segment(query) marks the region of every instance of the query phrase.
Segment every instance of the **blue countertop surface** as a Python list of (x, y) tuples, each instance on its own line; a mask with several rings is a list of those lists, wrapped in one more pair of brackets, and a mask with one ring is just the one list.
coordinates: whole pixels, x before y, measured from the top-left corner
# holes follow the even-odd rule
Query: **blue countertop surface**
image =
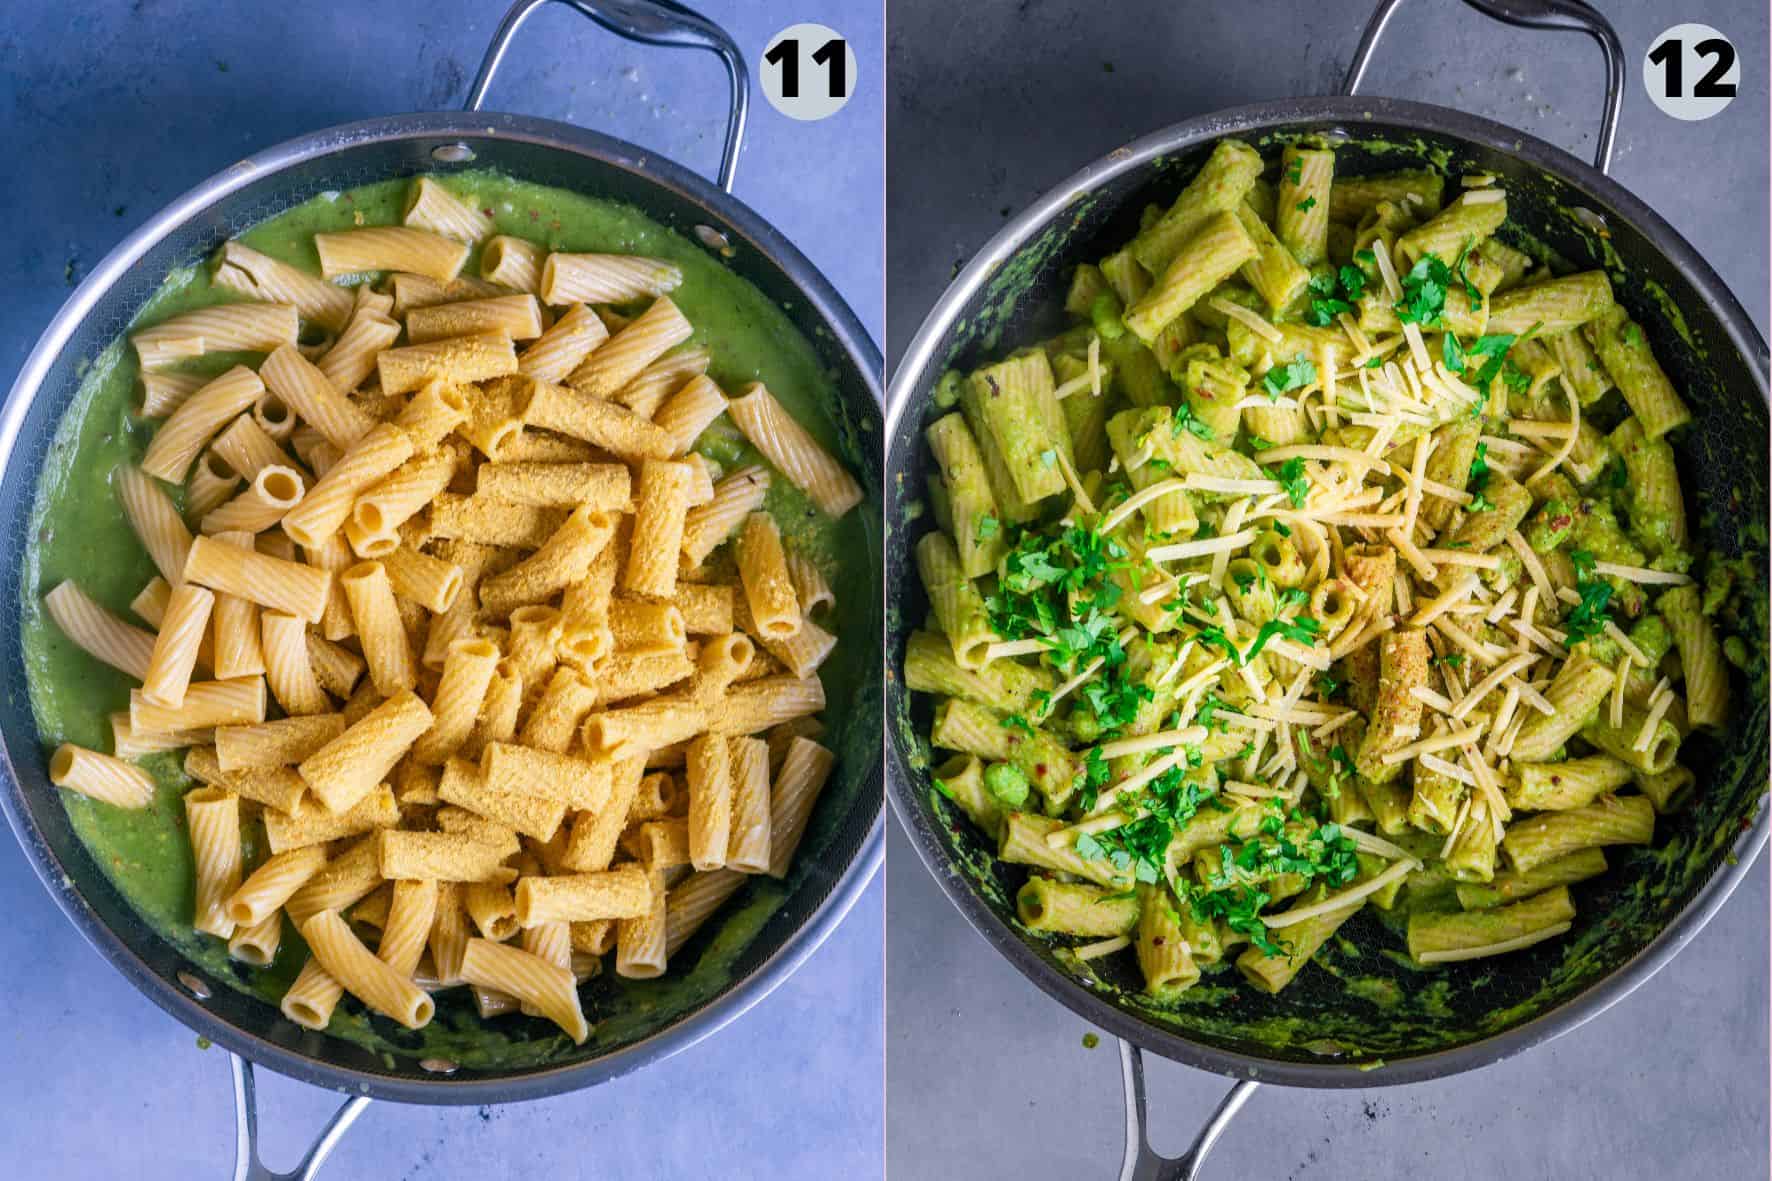
[[(380, 0), (371, 6), (327, 0), (291, 5), (195, 0), (138, 0), (77, 6), (22, 0), (0, 12), (0, 140), (8, 149), (0, 222), (12, 228), (12, 247), (0, 257), (0, 283), (12, 296), (0, 330), (0, 388), (4, 388), (59, 305), (98, 258), (170, 199), (241, 157), (303, 132), (382, 114), (458, 108), (503, 8), (501, 0)], [(679, 1056), (597, 1089), (528, 1104), (460, 1109), (373, 1105), (345, 1139), (323, 1176), (388, 1181), (506, 1176), (517, 1161), (527, 1174), (608, 1179), (707, 1175), (712, 1158), (725, 1178), (881, 1177), (883, 889), (875, 880), (838, 931), (787, 983), (732, 1025)], [(0, 892), (9, 910), (0, 938), (0, 1172), (44, 1179), (224, 1177), (233, 1138), (227, 1060), (138, 994), (80, 939), (9, 840), (0, 843)], [(785, 12), (730, 0), (698, 0), (697, 7), (733, 33), (754, 72), (767, 40), (790, 22), (820, 21), (849, 38), (859, 63), (856, 95), (839, 115), (815, 124), (793, 122), (770, 108), (753, 79), (751, 128), (739, 166), (736, 194), (786, 234), (833, 281), (877, 341), (883, 337), (882, 242), (883, 9), (879, 3), (811, 0)], [(557, 4), (530, 18), (500, 72), (487, 106), (575, 122), (636, 143), (707, 174), (717, 166), (727, 84), (713, 56), (628, 44)], [(268, 1164), (289, 1168), (337, 1097), (260, 1072), (260, 1106)]]

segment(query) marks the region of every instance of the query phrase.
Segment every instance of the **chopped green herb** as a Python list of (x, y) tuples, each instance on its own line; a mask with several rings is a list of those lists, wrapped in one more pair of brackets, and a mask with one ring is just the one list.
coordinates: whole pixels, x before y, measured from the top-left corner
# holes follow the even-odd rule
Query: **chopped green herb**
[(1296, 209), (1300, 212), (1307, 212), (1316, 206), (1317, 202), (1314, 196), (1305, 199), (1296, 203)]
[(1291, 390), (1306, 386), (1317, 379), (1316, 366), (1300, 352), (1291, 362), (1274, 366), (1263, 378), (1263, 387), (1272, 401)]
[(1280, 480), (1289, 499), (1294, 508), (1302, 508), (1305, 504), (1311, 489), (1311, 482), (1306, 473), (1302, 458), (1294, 457), (1282, 463), (1279, 470)]
[(1463, 374), (1466, 369), (1465, 353), (1455, 335), (1448, 331), (1443, 337), (1442, 346), (1442, 357), (1447, 368), (1454, 373)]
[(986, 542), (998, 536), (1000, 529), (1000, 524), (997, 518), (986, 513), (978, 519), (976, 529), (976, 540), (981, 543)]
[(1179, 436), (1184, 430), (1207, 442), (1214, 441), (1215, 435), (1210, 426), (1196, 415), (1184, 400), (1173, 408), (1172, 436)]
[(1467, 510), (1473, 513), (1492, 510), (1495, 506), (1483, 495), (1492, 471), (1486, 461), (1487, 444), (1479, 441), (1469, 468), (1467, 488), (1473, 498)]
[(1452, 276), (1444, 263), (1435, 255), (1424, 255), (1401, 280), (1402, 297), (1393, 307), (1401, 323), (1413, 323), (1425, 328), (1440, 327), (1445, 308), (1446, 292)]

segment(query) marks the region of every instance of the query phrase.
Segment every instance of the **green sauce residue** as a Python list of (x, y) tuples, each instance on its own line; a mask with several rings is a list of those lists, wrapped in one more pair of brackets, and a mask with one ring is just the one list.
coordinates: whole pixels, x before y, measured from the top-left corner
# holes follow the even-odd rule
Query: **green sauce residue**
[[(1049, 965), (1119, 1009), (1171, 1033), (1232, 1051), (1313, 1063), (1338, 1062), (1363, 1071), (1503, 1033), (1574, 999), (1631, 960), (1663, 930), (1722, 865), (1733, 863), (1732, 848), (1757, 818), (1768, 780), (1767, 541), (1765, 530), (1767, 410), (1760, 391), (1702, 301), (1635, 230), (1611, 218), (1603, 231), (1578, 210), (1592, 203), (1572, 186), (1481, 147), (1375, 122), (1356, 136), (1340, 125), (1271, 132), (1251, 141), (1271, 161), (1287, 143), (1335, 138), (1339, 171), (1347, 175), (1426, 167), (1448, 175), (1491, 170), (1503, 176), (1510, 199), (1504, 239), (1560, 272), (1601, 267), (1697, 418), (1673, 443), (1704, 548), (1724, 557), (1744, 556), (1756, 575), (1736, 582), (1743, 639), (1757, 657), (1749, 674), (1731, 671), (1731, 744), (1695, 740), (1688, 749), (1705, 790), (1685, 812), (1658, 820), (1656, 847), (1608, 852), (1611, 872), (1576, 889), (1580, 917), (1572, 934), (1493, 964), (1419, 966), (1408, 959), (1393, 928), (1403, 917), (1364, 909), (1294, 982), (1276, 997), (1210, 982), (1226, 965), (1206, 969), (1207, 979), (1165, 1006), (1144, 995), (1136, 971), (1107, 959), (1079, 962), (1063, 943), (1028, 931), (1017, 922), (1012, 899), (1020, 877), (1006, 869), (956, 805), (931, 789), (924, 797), (953, 871)], [(993, 273), (953, 325), (946, 354), (929, 372), (966, 368), (997, 351), (1003, 339), (1037, 338), (1046, 311), (1061, 302), (1072, 265), (1100, 257), (1099, 243), (1123, 241), (1145, 202), (1167, 206), (1203, 162), (1211, 142), (1150, 161), (1136, 187), (1084, 194)], [(889, 727), (912, 774), (926, 774), (930, 761), (927, 712), (889, 680)], [(889, 614), (889, 639), (897, 651), (922, 607), (913, 594)], [(896, 471), (895, 503), (906, 506), (922, 493), (920, 469)], [(909, 571), (910, 521), (900, 520), (888, 537), (888, 550)]]
[[(46, 458), (21, 579), (23, 649), (33, 709), (44, 748), (63, 742), (110, 750), (109, 712), (128, 709), (129, 680), (67, 642), (41, 607), (40, 595), (70, 577), (102, 603), (128, 617), (127, 603), (155, 573), (109, 488), (108, 475), (120, 464), (138, 461), (153, 426), (131, 416), (138, 370), (133, 353), (120, 338), (91, 362)], [(712, 352), (710, 375), (729, 392), (757, 379), (852, 470), (864, 471), (853, 429), (838, 410), (834, 378), (784, 311), (704, 249), (627, 206), (482, 171), (451, 174), (448, 186), (490, 212), (498, 231), (529, 238), (551, 249), (643, 254), (675, 261), (686, 276), (673, 298), (695, 326), (694, 340)], [(837, 821), (859, 785), (859, 770), (830, 787), (800, 848), (796, 871), (784, 884), (766, 878), (749, 884), (673, 963), (673, 973), (657, 981), (596, 980), (585, 987), (586, 1009), (598, 1027), (586, 1047), (576, 1048), (545, 1021), (512, 1017), (482, 1024), (460, 993), (440, 995), (437, 1020), (412, 1034), (346, 1000), (327, 1031), (381, 1056), (391, 1070), (396, 1060), (444, 1056), (469, 1069), (513, 1069), (586, 1058), (652, 1034), (732, 984), (735, 964), (836, 837)], [(228, 960), (224, 943), (191, 931), (192, 866), (181, 799), (189, 784), (174, 753), (145, 761), (159, 789), (151, 809), (128, 813), (70, 794), (62, 797), (74, 829), (113, 883), (158, 934), (214, 979), (275, 1004), (306, 958), (305, 948), (290, 928), (274, 964), (257, 971)], [(877, 620), (858, 588), (877, 584), (873, 515), (866, 507), (832, 523), (785, 480), (777, 479), (766, 500), (791, 546), (813, 558), (840, 593), (850, 590), (839, 623), (865, 628)], [(260, 251), (318, 272), (314, 232), (398, 222), (407, 181), (395, 180), (313, 199), (249, 230), (241, 239)], [(842, 644), (820, 673), (833, 706), (831, 743), (848, 762), (877, 742), (878, 722), (862, 689), (873, 683), (876, 648), (860, 640)], [(191, 265), (174, 272), (136, 318), (145, 324), (232, 297), (210, 284), (206, 268)], [(722, 418), (698, 447), (728, 467), (761, 459)], [(197, 367), (214, 372), (241, 357), (211, 358)]]

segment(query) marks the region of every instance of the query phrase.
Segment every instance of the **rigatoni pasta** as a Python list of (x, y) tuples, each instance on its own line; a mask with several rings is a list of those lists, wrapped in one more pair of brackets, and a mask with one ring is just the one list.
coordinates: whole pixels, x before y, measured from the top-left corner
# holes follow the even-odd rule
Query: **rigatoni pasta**
[[(721, 383), (782, 376), (697, 343), (707, 302), (685, 277), (693, 262), (548, 250), (446, 178), (412, 181), (399, 226), (334, 221), (314, 241), (321, 277), (273, 243), (226, 243), (205, 283), (255, 300), (179, 315), (134, 333), (144, 416), (165, 420), (111, 477), (127, 523), (160, 572), (128, 604), (98, 601), (69, 579), (48, 582), (41, 608), (79, 649), (129, 677), (128, 707), (110, 713), (113, 756), (62, 743), (49, 758), (52, 780), (88, 807), (134, 808), (152, 825), (162, 776), (179, 777), (197, 866), (197, 923), (245, 967), (283, 967), (285, 915), (312, 951), (283, 1000), (284, 1013), (303, 1027), (324, 1030), (342, 1005), (417, 1028), (432, 1017), (432, 989), (468, 986), (480, 1011), (542, 1014), (580, 1040), (589, 1034), (577, 988), (613, 953), (615, 976), (651, 979), (750, 874), (785, 874), (831, 757), (814, 743), (772, 767), (771, 744), (818, 734), (826, 696), (815, 670), (837, 641), (829, 617), (841, 554), (773, 458), (736, 424)], [(850, 479), (822, 450), (811, 466), (790, 446), (792, 462), (833, 488)], [(786, 407), (771, 398), (769, 439), (785, 438)], [(784, 647), (784, 622), (806, 643)]]

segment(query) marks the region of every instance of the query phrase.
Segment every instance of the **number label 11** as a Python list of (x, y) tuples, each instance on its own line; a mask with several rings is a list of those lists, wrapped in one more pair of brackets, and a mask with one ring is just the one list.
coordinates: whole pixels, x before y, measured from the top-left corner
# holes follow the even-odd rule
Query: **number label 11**
[(795, 120), (814, 121), (831, 116), (843, 107), (854, 92), (856, 77), (855, 55), (847, 40), (836, 31), (820, 24), (806, 23), (789, 26), (772, 38), (762, 55), (759, 73), (764, 94), (775, 109)]

